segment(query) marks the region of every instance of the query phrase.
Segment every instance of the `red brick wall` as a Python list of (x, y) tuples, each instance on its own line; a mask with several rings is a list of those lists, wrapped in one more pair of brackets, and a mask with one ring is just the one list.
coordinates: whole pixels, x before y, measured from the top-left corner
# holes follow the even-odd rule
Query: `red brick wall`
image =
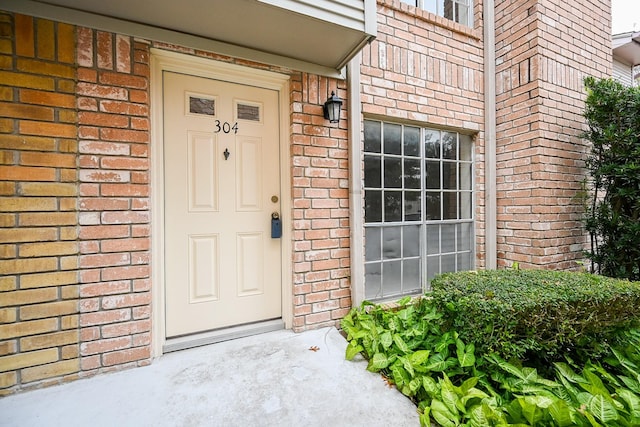
[(291, 136), (293, 219), (293, 244), (294, 330), (299, 331), (312, 328), (335, 325), (351, 308), (350, 268), (348, 161), (348, 145), (346, 123), (346, 108), (343, 108), (340, 122), (333, 125), (323, 118), (322, 106), (332, 91), (345, 100), (342, 107), (346, 106), (346, 91), (345, 82), (304, 73), (292, 75), (291, 90), (292, 109), (291, 122)]
[[(322, 105), (332, 90), (346, 99), (346, 82), (190, 49), (0, 12), (0, 324), (0, 394), (105, 371), (150, 363), (151, 349), (150, 168), (149, 63), (150, 45), (290, 75), (290, 138), (292, 206), (293, 328), (301, 330), (336, 324), (351, 306), (349, 242), (348, 151), (346, 108), (339, 124), (329, 124), (322, 116)], [(523, 266), (573, 267), (584, 241), (578, 222), (579, 211), (573, 199), (582, 174), (584, 148), (578, 136), (582, 127), (582, 75), (606, 75), (610, 70), (608, 0), (580, 0), (571, 9), (559, 0), (511, 2), (504, 0), (497, 4), (499, 237), (501, 266), (518, 260)], [(476, 200), (477, 268), (484, 266), (484, 181), (482, 1), (474, 1), (475, 27), (471, 29), (406, 5), (398, 0), (378, 0), (378, 39), (363, 49), (361, 71), (361, 97), (364, 116), (446, 128), (476, 134)]]
[[(49, 379), (54, 382), (72, 376), (83, 376), (151, 362), (150, 180), (149, 51), (151, 44), (130, 37), (20, 16), (3, 14), (0, 23), (9, 37), (0, 42), (4, 86), (0, 86), (4, 114), (0, 121), (2, 135), (2, 196), (7, 196), (2, 204), (1, 254), (0, 355), (3, 369), (0, 373), (0, 388), (7, 392)], [(348, 192), (346, 112), (338, 125), (330, 125), (322, 116), (322, 105), (332, 89), (345, 98), (345, 83), (299, 72), (155, 42), (156, 47), (291, 75), (290, 96), (293, 244), (294, 329), (299, 330), (335, 324), (350, 308)]]
[(403, 3), (398, 0), (378, 0), (378, 38), (363, 49), (361, 71), (361, 89), (362, 109), (365, 117), (374, 117), (460, 131), (475, 134), (476, 233), (478, 237), (476, 248), (476, 268), (484, 267), (484, 174), (483, 170), (484, 148), (484, 108), (482, 23), (481, 19), (482, 3), (474, 0), (474, 28), (470, 28)]
[(577, 268), (582, 256), (585, 238), (581, 224), (581, 207), (576, 195), (584, 178), (585, 146), (579, 135), (584, 129), (584, 121), (581, 115), (584, 107), (583, 77), (590, 75), (599, 77), (611, 74), (610, 19), (610, 1), (586, 0), (567, 2), (556, 0), (530, 0), (520, 2), (498, 1), (496, 11), (497, 100), (498, 262), (503, 267), (518, 261), (521, 267), (539, 267), (561, 269)]
[(78, 27), (77, 53), (78, 71), (77, 93), (78, 97), (79, 178), (80, 302), (80, 350), (82, 375), (133, 365), (148, 364), (151, 354), (150, 208), (149, 154), (150, 134), (149, 107), (149, 45), (124, 36)]
[(76, 160), (77, 156), (75, 92), (76, 71), (74, 62), (75, 29), (71, 26), (31, 17), (0, 12), (0, 396), (21, 388), (29, 388), (75, 378), (79, 369), (78, 303), (77, 180)]

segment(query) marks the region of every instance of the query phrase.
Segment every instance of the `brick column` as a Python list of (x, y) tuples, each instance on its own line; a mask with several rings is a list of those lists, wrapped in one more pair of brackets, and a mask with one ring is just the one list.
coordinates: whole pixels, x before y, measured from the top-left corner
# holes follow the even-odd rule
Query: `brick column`
[(124, 367), (149, 363), (151, 351), (151, 318), (149, 176), (149, 150), (150, 134), (149, 111), (149, 47), (128, 37), (82, 28), (78, 28), (78, 81), (80, 189), (80, 310), (81, 368), (85, 375)]
[(558, 0), (531, 0), (515, 2), (502, 0), (496, 2), (497, 114), (498, 265), (504, 267), (518, 262), (521, 267), (564, 269), (578, 268), (585, 245), (585, 237), (581, 223), (582, 209), (576, 195), (584, 178), (585, 145), (580, 135), (585, 128), (583, 115), (585, 93), (582, 80), (588, 75), (603, 77), (611, 74), (610, 20), (610, 1), (580, 0), (569, 2)]
[(74, 61), (75, 27), (31, 17), (0, 12), (0, 128), (0, 396), (21, 388), (35, 387), (76, 377), (79, 367), (78, 342), (78, 257), (76, 195), (77, 197), (75, 82), (76, 71)]
[(331, 124), (323, 117), (322, 106), (332, 91), (342, 98), (346, 96), (344, 82), (304, 73), (292, 77), (292, 133), (291, 152), (292, 162), (294, 313), (293, 328), (298, 331), (313, 328), (335, 325), (351, 308), (350, 273), (348, 190), (348, 145), (344, 105), (340, 124)]

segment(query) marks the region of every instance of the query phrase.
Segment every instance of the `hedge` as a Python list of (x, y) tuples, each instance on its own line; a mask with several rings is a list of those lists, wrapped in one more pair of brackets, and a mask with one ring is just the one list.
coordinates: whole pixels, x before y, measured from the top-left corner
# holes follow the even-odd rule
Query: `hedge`
[(443, 319), (447, 327), (458, 331), (463, 341), (474, 343), (480, 352), (496, 352), (506, 359), (514, 357), (543, 364), (553, 360), (559, 355), (574, 356), (583, 360), (597, 356), (603, 347), (602, 342), (614, 342), (621, 332), (640, 325), (640, 282), (633, 282), (585, 273), (537, 270), (495, 270), (487, 271), (448, 273), (438, 276), (432, 280), (430, 294), (435, 305), (445, 313)]

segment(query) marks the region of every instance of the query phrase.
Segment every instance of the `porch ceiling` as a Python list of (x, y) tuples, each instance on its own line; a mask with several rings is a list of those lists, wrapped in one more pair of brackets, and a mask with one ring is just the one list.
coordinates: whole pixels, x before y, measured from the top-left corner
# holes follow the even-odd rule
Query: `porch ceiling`
[(632, 32), (615, 35), (613, 37), (613, 57), (631, 66), (635, 66), (640, 64), (640, 32)]
[(64, 11), (69, 12), (68, 16), (94, 16), (100, 19), (112, 18), (121, 23), (142, 24), (147, 27), (183, 34), (238, 47), (240, 52), (251, 50), (291, 59), (339, 71), (364, 45), (375, 36), (375, 31), (366, 30), (376, 26), (365, 20), (365, 6), (371, 6), (369, 0), (312, 1), (302, 0), (81, 0), (35, 0), (30, 3), (56, 8), (58, 16), (64, 16)]

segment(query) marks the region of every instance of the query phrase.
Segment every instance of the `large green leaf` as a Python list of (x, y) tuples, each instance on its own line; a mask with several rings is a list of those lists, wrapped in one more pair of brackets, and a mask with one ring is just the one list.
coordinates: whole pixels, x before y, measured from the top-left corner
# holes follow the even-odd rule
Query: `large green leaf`
[(597, 421), (594, 416), (590, 413), (588, 412), (584, 412), (583, 414), (587, 419), (591, 425), (593, 427), (601, 427), (603, 426), (599, 423)]
[(537, 395), (535, 396), (527, 396), (523, 397), (524, 401), (528, 403), (532, 404), (540, 408), (544, 408), (545, 409), (552, 405), (555, 401), (559, 400), (557, 398), (553, 398), (545, 396)]
[(429, 371), (440, 372), (445, 371), (449, 366), (446, 360), (441, 353), (437, 353), (430, 357), (426, 366)]
[(441, 384), (441, 395), (442, 401), (450, 412), (458, 417), (459, 409), (457, 404), (458, 400), (458, 396), (451, 386), (445, 383)]
[(533, 402), (524, 398), (518, 398), (517, 400), (521, 406), (522, 414), (529, 424), (534, 425), (541, 421), (543, 417), (543, 413), (541, 409)]
[(454, 344), (455, 342), (451, 336), (451, 332), (447, 332), (443, 334), (442, 334), (435, 346), (435, 351), (439, 353), (443, 353), (447, 352), (448, 354), (448, 347), (450, 344)]
[(636, 418), (640, 418), (640, 396), (627, 389), (617, 389), (616, 394), (625, 402), (627, 411), (632, 417)]
[(590, 398), (587, 403), (587, 409), (598, 419), (602, 422), (606, 424), (616, 420), (619, 418), (618, 413), (614, 407), (604, 396), (600, 395), (595, 395)]
[(415, 310), (413, 306), (408, 306), (408, 307), (398, 311), (396, 314), (398, 318), (404, 321), (405, 321), (409, 320), (412, 316)]
[(467, 393), (470, 389), (474, 387), (478, 384), (479, 378), (474, 376), (474, 377), (467, 378), (460, 386), (460, 389), (463, 394)]
[(507, 372), (521, 379), (525, 379), (526, 377), (524, 373), (520, 369), (513, 365), (507, 362), (498, 356), (496, 355), (491, 355), (486, 358), (496, 364), (502, 369)]
[(470, 427), (483, 427), (490, 426), (489, 419), (484, 409), (484, 405), (478, 404), (480, 405), (476, 405), (469, 409), (470, 420), (469, 421)]
[[(585, 368), (582, 373), (585, 379), (592, 385), (591, 390), (586, 390), (593, 394), (600, 394), (608, 396), (610, 395), (608, 390), (599, 377), (588, 368)], [(579, 384), (584, 388), (585, 384)]]
[[(475, 347), (473, 343), (466, 345), (462, 344), (462, 346), (457, 346), (457, 357), (461, 367), (467, 367), (474, 366), (476, 361), (475, 354)], [(463, 343), (459, 339), (458, 342)]]
[(410, 361), (414, 366), (417, 365), (423, 364), (427, 361), (430, 354), (430, 350), (418, 350), (409, 355), (409, 359)]
[(354, 357), (358, 354), (364, 350), (364, 349), (361, 345), (357, 344), (357, 341), (352, 341), (347, 345), (346, 349), (346, 353), (345, 358), (348, 360), (353, 360)]
[(532, 385), (526, 384), (522, 385), (518, 391), (520, 393), (530, 395), (537, 395), (542, 397), (553, 398), (558, 398), (552, 391), (545, 387), (540, 385)]
[(580, 392), (565, 376), (559, 375), (560, 382), (562, 383), (562, 387), (555, 390), (556, 394), (568, 403), (570, 403), (575, 400), (577, 400), (577, 397)]
[(557, 423), (558, 427), (562, 427), (573, 426), (575, 422), (572, 412), (572, 410), (565, 401), (559, 399), (554, 402), (548, 407), (549, 412), (554, 421)]
[(380, 335), (379, 339), (381, 344), (385, 350), (388, 350), (391, 346), (393, 342), (392, 334), (388, 331), (386, 331), (381, 334)]
[(620, 363), (623, 366), (628, 370), (632, 377), (640, 379), (640, 370), (637, 365), (627, 358), (621, 352), (614, 348), (611, 348), (612, 352), (616, 358)]
[(391, 368), (392, 375), (395, 383), (398, 387), (402, 387), (404, 385), (409, 383), (410, 379), (408, 373), (396, 362)]
[(431, 408), (429, 407), (424, 407), (424, 412), (420, 414), (420, 421), (421, 427), (430, 427), (431, 425), (431, 419), (430, 414)]
[(440, 426), (445, 427), (454, 427), (459, 425), (458, 418), (457, 416), (450, 412), (446, 405), (441, 401), (437, 399), (433, 399), (431, 403), (431, 414), (434, 419), (438, 422)]
[(556, 368), (557, 372), (561, 374), (565, 378), (570, 381), (574, 383), (585, 383), (588, 381), (574, 371), (567, 363), (558, 362), (553, 364)]
[(429, 396), (432, 398), (439, 396), (440, 396), (440, 386), (432, 377), (428, 376), (423, 376), (422, 379), (423, 383), (423, 387)]
[(533, 383), (531, 382), (536, 382), (538, 379), (537, 369), (528, 367), (523, 367), (521, 370), (523, 376), (522, 379), (526, 382)]
[(398, 361), (400, 361), (407, 372), (412, 379), (415, 375), (415, 372), (413, 367), (411, 363), (408, 358), (401, 356), (397, 356)]
[(393, 332), (398, 330), (401, 328), (400, 321), (394, 317), (390, 317), (388, 321), (388, 326), (391, 332), (392, 331)]
[(415, 395), (420, 388), (422, 386), (423, 382), (421, 377), (415, 377), (409, 382), (408, 386), (411, 393), (411, 396), (415, 396)]
[(476, 388), (471, 388), (462, 396), (460, 400), (462, 404), (466, 407), (468, 406), (468, 402), (474, 399), (477, 399), (482, 400), (490, 397), (489, 396), (489, 395), (483, 391), (480, 390)]
[(367, 369), (374, 372), (377, 372), (385, 368), (389, 365), (389, 361), (386, 354), (382, 353), (375, 353), (370, 361), (370, 365)]
[(605, 380), (611, 385), (615, 387), (621, 387), (622, 385), (618, 379), (613, 375), (606, 370), (602, 365), (598, 364), (596, 365), (592, 365), (592, 368)]
[(629, 389), (637, 394), (640, 394), (640, 381), (637, 380), (629, 377), (620, 375), (618, 377)]
[(393, 341), (401, 352), (404, 354), (410, 353), (412, 351), (411, 350), (407, 345), (400, 335), (400, 334), (397, 333), (393, 335)]

